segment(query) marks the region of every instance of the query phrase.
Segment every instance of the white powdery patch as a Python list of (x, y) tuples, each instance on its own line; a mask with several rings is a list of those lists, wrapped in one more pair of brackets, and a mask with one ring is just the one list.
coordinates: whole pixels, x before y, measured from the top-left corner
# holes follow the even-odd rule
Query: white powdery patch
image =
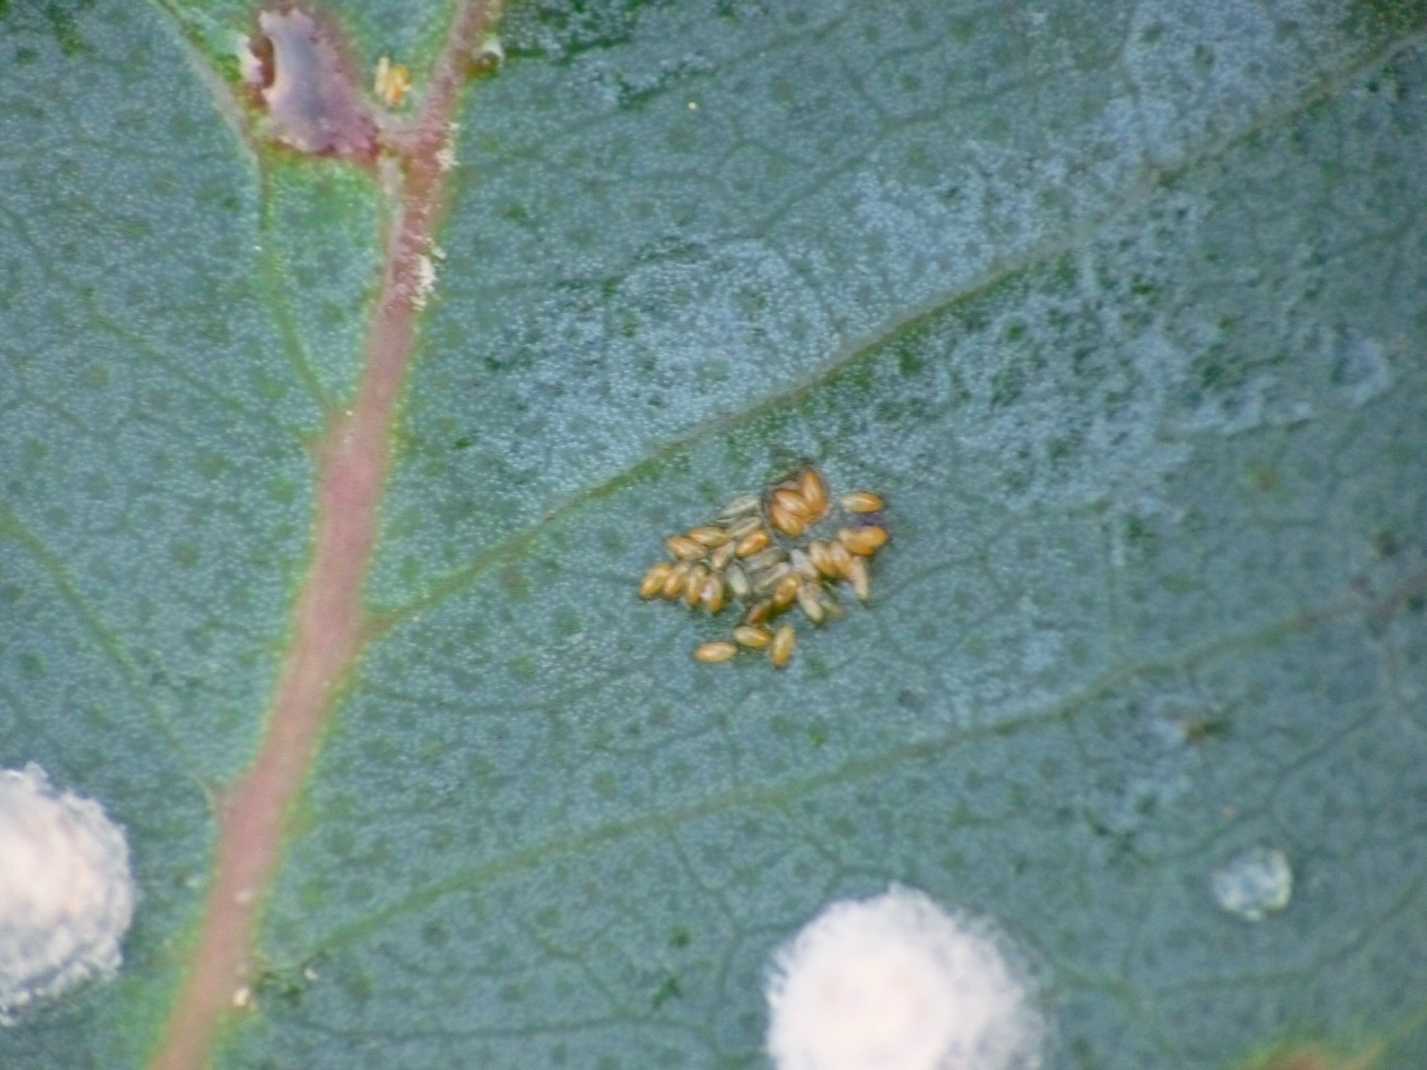
[(423, 254), (417, 256), (415, 261), (414, 278), (411, 294), (411, 303), (416, 310), (424, 310), (427, 306), (429, 298), (436, 286), (436, 272), (435, 265), (431, 257)]
[(989, 924), (950, 916), (922, 892), (893, 885), (881, 896), (832, 903), (777, 953), (766, 990), (771, 1016), (766, 1048), (779, 1070), (1028, 1070), (1040, 1066), (1045, 1027), (1033, 1003), (1032, 983), (1017, 974), (1000, 950), (1000, 940)]
[(40, 766), (30, 762), (23, 770), (0, 770), (0, 1025), (12, 1025), (14, 1012), (37, 1000), (53, 996), (91, 977), (112, 977), (121, 962), (119, 944), (132, 919), (135, 895), (126, 840), (122, 829), (108, 819), (99, 803), (53, 790)]

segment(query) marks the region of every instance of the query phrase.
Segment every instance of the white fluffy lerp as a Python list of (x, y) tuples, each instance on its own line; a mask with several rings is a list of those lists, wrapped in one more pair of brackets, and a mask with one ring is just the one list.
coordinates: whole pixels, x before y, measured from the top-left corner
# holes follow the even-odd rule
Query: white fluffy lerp
[(883, 896), (831, 903), (776, 954), (767, 989), (771, 1018), (766, 1047), (778, 1070), (1030, 1070), (1040, 1065), (1045, 1029), (1029, 981), (1019, 977), (1000, 950), (995, 932), (986, 924), (950, 916), (922, 892), (893, 885)]
[(14, 1024), (13, 1013), (36, 1000), (54, 996), (92, 976), (112, 976), (120, 962), (119, 944), (132, 919), (135, 895), (124, 831), (110, 820), (97, 802), (53, 790), (40, 766), (30, 762), (23, 770), (0, 770), (0, 1025)]

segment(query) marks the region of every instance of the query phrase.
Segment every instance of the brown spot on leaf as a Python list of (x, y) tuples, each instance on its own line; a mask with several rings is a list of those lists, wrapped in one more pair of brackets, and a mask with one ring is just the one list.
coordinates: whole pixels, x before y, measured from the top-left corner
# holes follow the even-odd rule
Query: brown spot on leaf
[(243, 73), (260, 106), (268, 113), (268, 133), (275, 140), (299, 152), (371, 162), (378, 150), (378, 126), (364, 103), (341, 31), (331, 20), (297, 6), (259, 11), (256, 30), (249, 42)]

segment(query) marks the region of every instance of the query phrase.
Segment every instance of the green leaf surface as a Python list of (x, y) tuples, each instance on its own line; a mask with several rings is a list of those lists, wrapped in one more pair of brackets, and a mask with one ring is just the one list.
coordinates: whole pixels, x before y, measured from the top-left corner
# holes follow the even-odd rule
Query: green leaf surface
[[(1427, 166), (1427, 12), (1421, 3), (1051, 4), (524, 1), (505, 16), (506, 66), (466, 92), (437, 280), (407, 381), (365, 599), (381, 629), (343, 693), (294, 814), (257, 938), (255, 1004), (221, 1035), (215, 1067), (761, 1067), (767, 956), (828, 899), (910, 883), (953, 907), (994, 917), (1034, 965), (1053, 1030), (1051, 1068), (1220, 1067), (1298, 1035), (1378, 1048), (1377, 1067), (1427, 1066), (1427, 626)], [(121, 973), (0, 1031), (0, 1067), (141, 1067), (153, 1055), (195, 945), (216, 846), (215, 798), (257, 753), (310, 564), (317, 468), (310, 446), (360, 378), (391, 206), (371, 174), (248, 144), (237, 119), (232, 49), (253, 22), (244, 3), (0, 2), (0, 319), (0, 766), (39, 761), (57, 785), (97, 798), (128, 830), (141, 897)], [(815, 457), (835, 489), (871, 486), (889, 497), (894, 542), (873, 564), (873, 604), (803, 639), (786, 673), (755, 658), (702, 667), (688, 653), (729, 627), (634, 595), (663, 538), (802, 458)], [(389, 54), (423, 76), (446, 34), (447, 4), (334, 3), (364, 71)], [(1288, 909), (1252, 925), (1215, 906), (1209, 874), (1242, 848), (1282, 848), (1295, 871)]]

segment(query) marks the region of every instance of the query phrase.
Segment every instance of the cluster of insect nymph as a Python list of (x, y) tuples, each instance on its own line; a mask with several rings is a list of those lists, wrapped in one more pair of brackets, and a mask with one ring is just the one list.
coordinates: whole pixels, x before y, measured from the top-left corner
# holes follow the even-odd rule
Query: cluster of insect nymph
[(664, 540), (671, 559), (654, 564), (643, 577), (639, 593), (644, 600), (663, 599), (715, 615), (736, 604), (743, 608), (731, 639), (703, 643), (692, 652), (697, 662), (729, 663), (741, 651), (766, 651), (773, 666), (780, 669), (790, 664), (797, 640), (794, 624), (777, 619), (794, 609), (816, 626), (844, 616), (836, 586), (846, 583), (861, 602), (870, 596), (869, 561), (890, 539), (883, 520), (884, 499), (874, 493), (859, 489), (832, 502), (825, 480), (813, 466), (806, 465), (758, 494), (743, 495), (728, 503), (713, 520)]

